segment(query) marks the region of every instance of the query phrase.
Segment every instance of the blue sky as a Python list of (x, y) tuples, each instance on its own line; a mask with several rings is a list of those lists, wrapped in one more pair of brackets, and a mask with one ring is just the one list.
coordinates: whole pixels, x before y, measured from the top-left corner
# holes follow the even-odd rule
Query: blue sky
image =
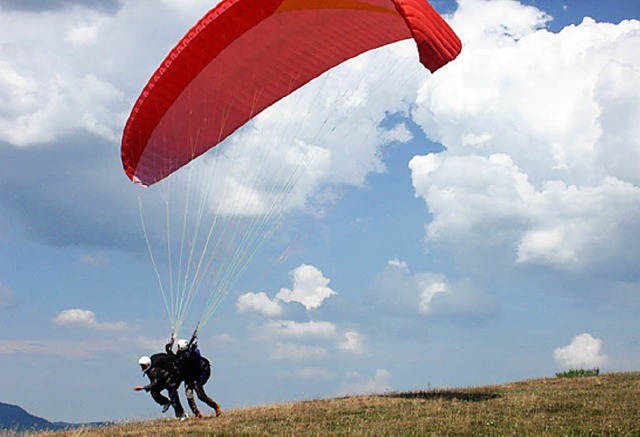
[[(320, 133), (317, 155), (293, 193), (285, 222), (222, 302), (199, 336), (203, 352), (215, 365), (208, 391), (225, 408), (376, 391), (469, 386), (548, 376), (565, 368), (598, 366), (605, 371), (637, 370), (640, 366), (638, 238), (640, 234), (640, 139), (637, 122), (640, 117), (640, 4), (636, 1), (432, 1), (464, 42), (461, 57), (433, 75), (418, 69), (411, 44), (400, 44), (336, 70), (325, 83), (327, 95), (339, 88), (349, 96), (350, 112), (333, 117), (335, 129)], [(48, 420), (85, 421), (158, 417), (162, 414), (149, 396), (130, 389), (143, 382), (136, 359), (161, 349), (169, 333), (169, 322), (140, 227), (138, 200), (149, 196), (125, 177), (120, 161), (120, 136), (133, 102), (155, 68), (183, 33), (212, 6), (212, 1), (156, 1), (84, 2), (64, 0), (49, 3), (0, 0), (0, 350), (0, 402), (17, 404)], [(261, 116), (255, 132), (275, 130), (290, 101)], [(304, 127), (312, 132), (317, 121), (312, 114)], [(148, 224), (155, 233), (154, 201)], [(181, 334), (186, 335), (195, 322), (189, 318)]]

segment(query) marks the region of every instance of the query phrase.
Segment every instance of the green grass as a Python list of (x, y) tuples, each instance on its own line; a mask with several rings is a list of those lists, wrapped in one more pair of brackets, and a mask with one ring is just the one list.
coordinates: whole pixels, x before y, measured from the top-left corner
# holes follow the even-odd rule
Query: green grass
[(588, 376), (597, 376), (600, 372), (599, 368), (588, 369), (584, 369), (569, 369), (568, 371), (556, 373), (556, 377), (561, 378), (568, 378)]
[(182, 435), (307, 436), (365, 436), (484, 435), (488, 436), (519, 435), (571, 436), (612, 435), (640, 435), (640, 372), (603, 374), (578, 378), (550, 378), (530, 380), (500, 385), (470, 388), (440, 389), (316, 400), (226, 411), (218, 418), (213, 416), (181, 422), (167, 419), (132, 423), (107, 428), (78, 430), (54, 435), (85, 436)]

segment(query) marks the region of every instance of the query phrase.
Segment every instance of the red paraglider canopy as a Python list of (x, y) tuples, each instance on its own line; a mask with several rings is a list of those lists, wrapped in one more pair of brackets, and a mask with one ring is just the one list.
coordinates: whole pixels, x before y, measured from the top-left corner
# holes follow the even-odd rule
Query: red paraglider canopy
[(433, 72), (455, 58), (461, 49), (461, 43), (453, 31), (425, 0), (223, 0), (203, 17), (175, 46), (152, 77), (140, 95), (125, 126), (122, 142), (122, 159), (126, 175), (140, 185), (150, 185), (162, 179), (213, 147), (263, 110), (329, 69), (363, 52), (412, 37), (417, 45), (420, 60), (424, 66)]

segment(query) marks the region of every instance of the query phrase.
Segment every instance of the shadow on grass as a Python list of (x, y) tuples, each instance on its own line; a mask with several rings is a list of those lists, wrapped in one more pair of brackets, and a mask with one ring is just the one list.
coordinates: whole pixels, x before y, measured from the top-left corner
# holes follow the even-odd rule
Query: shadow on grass
[(429, 400), (434, 399), (455, 400), (469, 402), (480, 402), (501, 397), (498, 393), (484, 392), (470, 392), (450, 390), (439, 390), (437, 391), (419, 391), (396, 393), (390, 393), (385, 395), (386, 397), (410, 399), (420, 399)]

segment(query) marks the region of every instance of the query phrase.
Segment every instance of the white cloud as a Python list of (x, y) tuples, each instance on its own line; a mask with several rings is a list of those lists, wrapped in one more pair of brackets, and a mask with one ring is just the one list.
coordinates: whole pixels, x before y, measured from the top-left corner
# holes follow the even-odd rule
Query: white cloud
[(410, 272), (409, 268), (406, 262), (402, 260), (396, 259), (392, 259), (386, 263), (390, 266), (395, 267), (408, 273)]
[(382, 132), (382, 136), (386, 141), (391, 142), (407, 142), (411, 140), (413, 136), (407, 127), (405, 123), (399, 123), (394, 126), (390, 129)]
[(278, 321), (271, 321), (266, 326), (267, 329), (279, 336), (290, 337), (302, 337), (311, 338), (315, 337), (320, 338), (330, 338), (336, 336), (336, 326), (330, 322), (317, 322), (313, 321), (305, 322), (297, 322), (289, 320), (280, 320)]
[(293, 281), (293, 289), (282, 288), (275, 297), (285, 302), (299, 302), (308, 310), (317, 308), (322, 304), (324, 300), (337, 293), (328, 287), (330, 280), (324, 277), (319, 269), (313, 266), (304, 264), (291, 272), (291, 276)]
[[(265, 344), (271, 344), (271, 358), (281, 360), (288, 359), (300, 361), (324, 356), (331, 350), (339, 351), (350, 354), (363, 355), (366, 351), (364, 335), (352, 329), (342, 330), (337, 324), (327, 321), (310, 320), (303, 321), (276, 319), (271, 319), (258, 326), (251, 327), (251, 331)], [(324, 299), (336, 293), (326, 287), (329, 281), (319, 270), (312, 266), (303, 265), (291, 273), (294, 284), (294, 291), (281, 289), (276, 298), (272, 301), (266, 293), (248, 293), (241, 295), (237, 302), (236, 306), (241, 313), (251, 311), (258, 312), (268, 317), (277, 317), (283, 310), (280, 302), (284, 301), (293, 302), (302, 302), (307, 309), (314, 308), (320, 305)], [(404, 263), (398, 260), (396, 264), (400, 269)], [(275, 309), (269, 313), (268, 308)]]
[[(290, 320), (273, 320), (260, 327), (259, 335), (269, 342), (275, 342), (279, 351), (286, 347), (295, 348), (301, 348), (300, 352), (294, 354), (300, 359), (306, 359), (308, 355), (314, 356), (319, 350), (326, 351), (333, 348), (336, 350), (355, 355), (362, 355), (366, 353), (365, 336), (361, 333), (351, 329), (342, 331), (333, 323), (325, 321), (298, 322)], [(295, 340), (296, 344), (289, 342), (282, 342), (282, 340)]]
[[(588, 195), (613, 187), (603, 185), (607, 176), (633, 185), (618, 184), (617, 196), (633, 196), (618, 216), (636, 216), (638, 174), (633, 164), (638, 156), (638, 88), (637, 21), (627, 21), (617, 25), (599, 24), (589, 20), (554, 35), (541, 29), (549, 18), (535, 8), (504, 0), (492, 2), (465, 0), (451, 22), (464, 41), (462, 56), (433, 76), (421, 70), (415, 59), (415, 48), (404, 42), (353, 60), (260, 116), (228, 146), (251, 144), (261, 155), (231, 153), (235, 167), (217, 174), (228, 175), (229, 199), (254, 199), (238, 209), (259, 213), (274, 202), (263, 175), (278, 173), (271, 170), (288, 166), (283, 175), (300, 170), (300, 161), (292, 156), (313, 156), (295, 184), (287, 202), (298, 207), (308, 206), (314, 198), (335, 200), (323, 190), (329, 184), (365, 185), (367, 174), (386, 171), (379, 149), (392, 132), (395, 139), (406, 140), (408, 132), (402, 123), (387, 131), (377, 131), (387, 113), (408, 113), (417, 93), (415, 83), (425, 78), (414, 116), (428, 134), (448, 147), (428, 173), (424, 162), (413, 170), (417, 195), (425, 199), (434, 217), (428, 237), (456, 244), (469, 236), (483, 235), (483, 229), (498, 229), (504, 249), (512, 251), (514, 261), (574, 269), (594, 264), (599, 253), (617, 254), (629, 233), (637, 230), (637, 221), (613, 222), (603, 212), (615, 205), (603, 204), (596, 210), (583, 203), (582, 211), (559, 209), (554, 217), (547, 217), (545, 202), (529, 206), (532, 195), (546, 196), (545, 181), (559, 181)], [(113, 16), (72, 9), (66, 14), (30, 14), (18, 25), (9, 13), (0, 17), (3, 32), (0, 88), (0, 138), (20, 146), (51, 140), (79, 129), (116, 141), (133, 97), (181, 33), (211, 5), (196, 1), (180, 9), (168, 1), (153, 6), (153, 14), (176, 16), (170, 26), (160, 20), (147, 19), (149, 2), (128, 2)], [(511, 160), (512, 166), (503, 164), (501, 178), (483, 190), (472, 186), (485, 180), (477, 175), (497, 167), (489, 158), (501, 155)], [(580, 235), (568, 241), (566, 230), (575, 216), (592, 218), (579, 226)], [(578, 244), (603, 225), (611, 238)], [(153, 45), (153, 50), (121, 51), (124, 41)], [(271, 138), (286, 138), (287, 150), (261, 146)], [(258, 177), (240, 184), (248, 166), (258, 161), (262, 170), (252, 170)], [(469, 178), (446, 179), (446, 169), (469, 171)], [(386, 80), (402, 70), (403, 85)], [(505, 194), (497, 212), (486, 212)], [(299, 109), (314, 106), (313, 114)], [(469, 158), (453, 164), (455, 156)], [(118, 65), (129, 65), (125, 73)], [(513, 181), (518, 188), (510, 190)]]
[(574, 337), (572, 341), (569, 345), (555, 349), (554, 352), (554, 360), (558, 366), (569, 369), (590, 368), (599, 367), (607, 363), (608, 359), (606, 355), (602, 352), (603, 340), (592, 337), (589, 333), (584, 333)]
[(500, 0), (488, 2), (483, 0), (460, 0), (458, 9), (450, 22), (458, 35), (463, 41), (465, 48), (467, 44), (473, 46), (475, 41), (481, 41), (490, 40), (506, 44), (513, 40), (517, 40), (530, 34), (535, 30), (543, 28), (546, 23), (551, 20), (550, 16), (532, 6), (525, 6), (515, 1), (509, 0)]
[(362, 355), (366, 352), (365, 343), (365, 339), (364, 335), (358, 332), (354, 331), (348, 331), (344, 333), (343, 338), (338, 344), (338, 348), (343, 351), (351, 353), (357, 355)]
[(388, 312), (395, 312), (401, 317), (408, 314), (417, 314), (423, 316), (434, 316), (472, 318), (485, 317), (495, 313), (497, 308), (493, 299), (475, 286), (468, 280), (451, 281), (446, 276), (430, 272), (412, 272), (406, 262), (398, 260), (393, 260), (388, 263), (386, 268), (376, 276), (372, 286), (376, 305)]
[(410, 162), (413, 182), (417, 195), (425, 199), (434, 216), (427, 229), (429, 239), (435, 241), (457, 242), (474, 245), (486, 240), (487, 234), (498, 239), (503, 233), (502, 226), (515, 221), (527, 206), (525, 200), (533, 196), (533, 190), (526, 177), (505, 154), (495, 154), (485, 158), (477, 155), (447, 157), (444, 153), (416, 156)]
[(382, 393), (390, 390), (391, 388), (390, 384), (391, 374), (387, 369), (378, 369), (372, 379), (367, 380), (363, 380), (360, 374), (353, 372), (347, 376), (347, 378), (341, 382), (336, 394), (340, 396), (345, 396)]
[(69, 30), (64, 39), (65, 41), (70, 43), (74, 45), (92, 45), (96, 43), (98, 38), (98, 34), (100, 30), (100, 26), (98, 22), (94, 22), (92, 23), (85, 23), (79, 24)]
[(546, 215), (531, 223), (530, 228), (524, 232), (517, 249), (517, 261), (556, 265), (566, 268), (577, 268), (599, 264), (611, 256), (615, 256), (627, 247), (624, 238), (632, 230), (628, 228), (630, 214), (637, 214), (640, 210), (640, 188), (612, 177), (606, 177), (595, 187), (587, 187), (567, 186), (561, 182), (546, 183), (543, 191), (535, 195), (531, 200), (531, 206), (538, 211), (546, 211)]
[(68, 67), (57, 65), (55, 59), (48, 58), (50, 55), (35, 50), (31, 64), (43, 63), (37, 69), (59, 69), (59, 75), (49, 75), (41, 71), (21, 71), (6, 61), (0, 63), (0, 96), (3, 102), (0, 112), (0, 140), (19, 146), (23, 146), (52, 141), (60, 135), (68, 134), (76, 130), (84, 130), (114, 141), (118, 138), (118, 124), (121, 117), (112, 108), (124, 100), (123, 94), (110, 83), (102, 78), (92, 74), (71, 77), (75, 72), (65, 71)]
[(425, 285), (419, 296), (418, 311), (422, 314), (429, 314), (433, 312), (431, 302), (437, 293), (444, 293), (448, 292), (448, 285), (443, 282), (430, 282)]
[(253, 293), (249, 292), (239, 296), (236, 303), (236, 308), (240, 313), (253, 312), (265, 315), (271, 317), (276, 317), (282, 314), (283, 310), (281, 305), (276, 301), (269, 298), (265, 292)]
[[(610, 62), (602, 70), (599, 75), (594, 97), (599, 106), (604, 109), (598, 117), (601, 134), (595, 150), (603, 166), (611, 174), (622, 180), (631, 182), (636, 186), (640, 186), (640, 175), (635, 164), (640, 161), (640, 148), (638, 144), (640, 136), (640, 125), (637, 121), (637, 117), (640, 112), (640, 69), (637, 62)], [(634, 39), (633, 33), (626, 35), (620, 35), (620, 39)]]
[(425, 200), (434, 219), (427, 225), (428, 244), (438, 244), (455, 254), (475, 254), (487, 262), (505, 257), (485, 256), (490, 252), (503, 254), (515, 263), (544, 265), (561, 271), (583, 271), (604, 265), (623, 265), (622, 260), (640, 256), (640, 249), (624, 244), (640, 232), (640, 177), (635, 164), (640, 158), (640, 138), (637, 121), (640, 117), (640, 21), (630, 19), (619, 24), (597, 23), (589, 18), (554, 35), (543, 28), (549, 17), (535, 8), (507, 0), (494, 1), (464, 0), (451, 22), (463, 41), (463, 50), (459, 58), (426, 80), (419, 93), (414, 117), (428, 135), (447, 148), (441, 153), (415, 157), (410, 164), (416, 196)]
[(119, 331), (127, 329), (128, 325), (124, 322), (98, 322), (93, 311), (80, 309), (67, 309), (59, 313), (51, 322), (58, 325), (73, 326), (78, 326), (103, 331)]
[[(53, 141), (76, 131), (87, 131), (115, 142), (119, 140), (125, 116), (131, 103), (130, 93), (139, 91), (150, 72), (150, 63), (159, 64), (164, 52), (206, 7), (203, 3), (199, 12), (191, 11), (192, 15), (179, 20), (177, 14), (170, 14), (174, 19), (169, 21), (154, 19), (154, 14), (165, 14), (168, 8), (161, 3), (141, 1), (124, 3), (118, 13), (111, 15), (83, 8), (70, 8), (61, 13), (57, 11), (44, 11), (36, 14), (6, 11), (0, 14), (0, 27), (3, 31), (0, 39), (0, 139), (16, 146), (27, 146)], [(126, 46), (131, 50), (120, 50)]]
[(341, 352), (353, 355), (362, 355), (366, 354), (365, 335), (352, 329), (342, 331), (336, 324), (326, 321), (320, 321), (298, 322), (290, 320), (272, 320), (255, 328), (254, 331), (262, 343), (268, 346), (272, 359), (301, 361), (320, 358), (328, 355), (330, 351)]

